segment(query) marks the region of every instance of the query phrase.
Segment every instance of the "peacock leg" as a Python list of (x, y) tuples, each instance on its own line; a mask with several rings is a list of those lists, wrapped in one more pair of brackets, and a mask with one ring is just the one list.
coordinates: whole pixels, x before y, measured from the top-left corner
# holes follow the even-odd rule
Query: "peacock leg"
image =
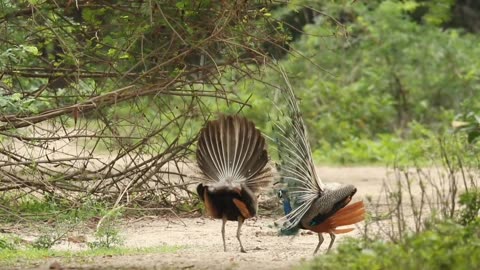
[(328, 253), (332, 247), (336, 237), (336, 235), (330, 232), (329, 234), (331, 238), (331, 240), (329, 246), (327, 250)]
[(240, 238), (241, 230), (242, 224), (243, 226), (244, 219), (243, 217), (239, 217), (238, 219), (238, 223), (237, 232), (236, 236), (239, 242), (241, 248), (241, 252), (243, 253), (247, 253), (246, 252), (243, 246)]
[(227, 218), (224, 216), (222, 219), (222, 230), (221, 228), (223, 242), (224, 250), (225, 253), (227, 251), (226, 247), (225, 236), (225, 225), (227, 221)]
[(318, 233), (319, 242), (313, 254), (316, 254), (324, 240), (324, 238), (322, 234), (323, 233)]

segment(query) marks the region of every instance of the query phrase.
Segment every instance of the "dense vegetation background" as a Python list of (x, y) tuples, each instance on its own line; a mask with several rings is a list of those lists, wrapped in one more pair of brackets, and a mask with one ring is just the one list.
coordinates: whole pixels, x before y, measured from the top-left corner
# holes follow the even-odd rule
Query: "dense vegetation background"
[[(302, 100), (302, 107), (310, 132), (311, 139), (318, 161), (339, 163), (369, 163), (374, 162), (387, 163), (410, 158), (404, 153), (422, 155), (421, 149), (434, 137), (450, 130), (452, 121), (462, 119), (477, 112), (480, 106), (479, 63), (477, 56), (479, 52), (478, 17), (478, 5), (470, 1), (371, 1), (349, 5), (341, 1), (325, 1), (316, 7), (330, 17), (303, 9), (298, 16), (310, 16), (309, 24), (303, 27), (304, 33), (291, 45), (294, 51), (302, 54), (306, 59), (294, 54), (290, 55), (283, 61), (298, 95)], [(246, 89), (257, 89), (260, 87), (250, 86)], [(279, 79), (273, 75), (270, 81)], [(253, 102), (261, 102), (260, 96)]]

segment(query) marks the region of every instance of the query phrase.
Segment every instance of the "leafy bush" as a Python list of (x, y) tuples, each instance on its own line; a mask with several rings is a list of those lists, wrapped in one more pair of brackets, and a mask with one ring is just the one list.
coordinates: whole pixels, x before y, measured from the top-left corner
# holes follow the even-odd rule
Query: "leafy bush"
[(480, 139), (480, 116), (474, 113), (471, 112), (466, 114), (461, 114), (456, 117), (455, 121), (453, 121), (452, 125), (456, 132), (462, 132), (467, 134), (467, 139), (469, 143), (474, 143)]
[[(432, 136), (428, 145), (427, 151), (420, 155), (406, 153), (404, 165), (394, 167), (393, 178), (386, 179), (385, 185), (376, 208), (370, 212), (370, 216), (365, 222), (362, 239), (350, 240), (340, 245), (336, 253), (322, 256), (302, 268), (309, 269), (477, 269), (480, 265), (480, 193), (477, 179), (479, 164), (477, 148), (468, 143), (465, 134), (458, 136)], [(423, 133), (420, 129), (416, 136)], [(464, 194), (458, 195), (462, 189)], [(428, 163), (418, 164), (423, 161)]]
[(459, 203), (461, 204), (462, 208), (459, 214), (459, 224), (465, 225), (473, 223), (477, 220), (480, 215), (480, 190), (474, 190), (472, 191), (468, 191), (460, 195)]
[(462, 226), (449, 220), (436, 225), (432, 228), (417, 235), (412, 235), (405, 238), (398, 244), (378, 240), (373, 242), (351, 239), (342, 243), (335, 253), (320, 256), (310, 263), (300, 268), (303, 269), (418, 269), (478, 269), (480, 265), (480, 219), (477, 218), (474, 222), (466, 226)]
[[(479, 35), (468, 34), (458, 29), (439, 29), (438, 24), (446, 20), (451, 1), (447, 0), (446, 9), (440, 10), (424, 1), (402, 1), (389, 0), (379, 1), (357, 2), (351, 5), (345, 5), (345, 1), (324, 1), (318, 4), (324, 13), (344, 21), (344, 28), (326, 16), (319, 15), (313, 24), (305, 25), (304, 30), (307, 34), (291, 46), (312, 61), (306, 61), (303, 57), (291, 56), (283, 62), (297, 95), (301, 101), (301, 108), (308, 128), (313, 150), (317, 150), (317, 160), (349, 163), (354, 162), (388, 162), (402, 157), (393, 156), (419, 147), (425, 142), (416, 136), (415, 126), (420, 126), (432, 133), (442, 134), (449, 129), (449, 123), (457, 113), (480, 110), (480, 86), (478, 82), (480, 67), (475, 56), (480, 54), (480, 47), (476, 46), (480, 41)], [(421, 23), (408, 16), (423, 5), (428, 6), (429, 11), (424, 17), (425, 23)], [(266, 80), (270, 82), (280, 81), (276, 74), (268, 74)], [(252, 108), (260, 115), (265, 111), (265, 106)], [(348, 35), (342, 35), (342, 31), (348, 31)], [(334, 27), (336, 36), (332, 36)], [(257, 85), (256, 90), (263, 87)], [(326, 71), (319, 70), (319, 66)]]
[(318, 147), (314, 152), (314, 157), (317, 162), (331, 162), (344, 164), (359, 163), (405, 164), (408, 163), (413, 159), (420, 163), (425, 162), (428, 153), (431, 152), (436, 142), (434, 134), (429, 130), (420, 124), (414, 122), (409, 125), (410, 131), (409, 139), (404, 139), (397, 134), (388, 134), (390, 133), (377, 134), (374, 139), (365, 137), (361, 138), (353, 136), (337, 144), (330, 143), (326, 140), (320, 140)]

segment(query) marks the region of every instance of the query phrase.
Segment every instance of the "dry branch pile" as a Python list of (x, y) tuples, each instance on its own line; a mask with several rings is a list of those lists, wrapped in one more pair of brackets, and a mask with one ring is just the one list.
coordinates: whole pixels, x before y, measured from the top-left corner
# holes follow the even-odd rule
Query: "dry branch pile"
[(226, 71), (235, 74), (234, 81), (255, 74), (254, 64), (269, 62), (268, 47), (282, 50), (287, 36), (267, 12), (270, 1), (102, 1), (38, 1), (6, 1), (2, 5), (0, 13), (0, 71), (0, 189), (3, 199), (14, 200), (28, 193), (47, 194), (75, 202), (84, 197), (100, 197), (116, 201), (153, 201), (168, 205), (190, 195), (185, 177), (185, 168), (199, 129), (206, 119), (215, 114), (219, 104), (243, 104), (234, 93), (223, 88), (221, 77)]

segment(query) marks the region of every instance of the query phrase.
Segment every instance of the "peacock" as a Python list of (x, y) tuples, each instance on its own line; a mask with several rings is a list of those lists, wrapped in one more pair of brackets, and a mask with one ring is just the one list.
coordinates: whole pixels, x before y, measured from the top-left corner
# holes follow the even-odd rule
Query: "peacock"
[(201, 182), (197, 187), (197, 193), (204, 204), (207, 214), (216, 219), (222, 219), (222, 227), (221, 231), (224, 249), (226, 252), (225, 233), (225, 225), (227, 220), (238, 221), (237, 232), (236, 236), (240, 245), (241, 252), (246, 253), (240, 238), (241, 230), (244, 220), (255, 216), (257, 212), (257, 193), (264, 187), (268, 186), (273, 177), (266, 148), (265, 140), (260, 131), (255, 127), (254, 123), (241, 116), (226, 116), (222, 115), (216, 120), (207, 122), (206, 126), (200, 131), (196, 153), (197, 163), (200, 170), (200, 176), (196, 178)]
[(331, 239), (327, 252), (331, 249), (337, 234), (350, 232), (354, 228), (337, 228), (341, 226), (351, 225), (364, 220), (365, 212), (364, 205), (362, 201), (349, 204), (357, 190), (353, 185), (343, 185), (335, 183), (324, 184), (318, 176), (316, 172), (312, 156), (306, 128), (294, 93), (285, 73), (282, 69), (283, 76), (287, 86), (281, 89), (282, 97), (286, 98), (287, 108), (281, 111), (283, 119), (279, 118), (275, 125), (276, 136), (275, 140), (280, 161), (277, 167), (280, 180), (286, 187), (279, 190), (278, 195), (282, 202), (285, 215), (281, 220), (283, 225), (280, 231), (280, 235), (296, 235), (300, 229), (309, 230), (318, 233), (319, 242), (314, 251), (315, 255), (324, 241), (323, 233), (328, 233)]

